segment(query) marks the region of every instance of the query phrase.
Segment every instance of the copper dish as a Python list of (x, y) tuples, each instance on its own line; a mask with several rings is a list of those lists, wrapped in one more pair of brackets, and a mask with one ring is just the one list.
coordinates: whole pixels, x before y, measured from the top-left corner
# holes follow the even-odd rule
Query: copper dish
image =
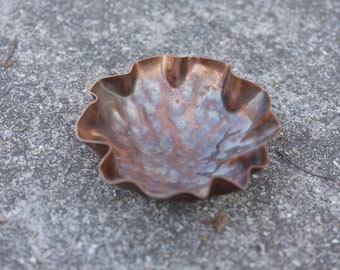
[(267, 92), (258, 85), (235, 76), (231, 71), (231, 65), (222, 62), (204, 58), (190, 57), (157, 56), (136, 62), (128, 73), (104, 78), (95, 83), (90, 91), (95, 100), (81, 115), (76, 128), (78, 138), (93, 148), (102, 158), (99, 164), (99, 171), (105, 181), (125, 188), (136, 189), (148, 196), (159, 199), (174, 197), (188, 197), (205, 198), (211, 195), (222, 194), (244, 189), (248, 186), (252, 169), (268, 167), (267, 143), (277, 135), (281, 127), (279, 122), (271, 112), (271, 102)]

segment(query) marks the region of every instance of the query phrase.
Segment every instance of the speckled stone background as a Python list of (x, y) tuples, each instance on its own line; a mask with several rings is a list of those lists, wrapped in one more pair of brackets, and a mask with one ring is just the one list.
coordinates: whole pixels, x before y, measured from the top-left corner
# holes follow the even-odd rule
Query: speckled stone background
[[(10, 67), (0, 66), (0, 269), (292, 269), (337, 269), (340, 263), (339, 221), (340, 127), (339, 105), (340, 97), (340, 2), (335, 0), (321, 1), (266, 0), (230, 1), (159, 1), (153, 0), (129, 1), (53, 0), (11, 1), (0, 0), (0, 61), (5, 60), (17, 35), (18, 45), (12, 58), (16, 62)], [(88, 92), (90, 86), (102, 76), (128, 71), (132, 63), (139, 59), (160, 54), (204, 56), (231, 63), (235, 74), (258, 83), (269, 91), (273, 104), (273, 110), (282, 123), (283, 129), (278, 138), (269, 145), (271, 166), (253, 176), (250, 188), (243, 192), (192, 202), (157, 201), (142, 197), (135, 193), (104, 184), (98, 175), (97, 165), (100, 158), (74, 136), (75, 123), (81, 112), (92, 100)], [(199, 221), (213, 217), (221, 210), (227, 214), (228, 220), (224, 232), (218, 233), (212, 225), (204, 225)], [(305, 170), (325, 177), (313, 176)]]

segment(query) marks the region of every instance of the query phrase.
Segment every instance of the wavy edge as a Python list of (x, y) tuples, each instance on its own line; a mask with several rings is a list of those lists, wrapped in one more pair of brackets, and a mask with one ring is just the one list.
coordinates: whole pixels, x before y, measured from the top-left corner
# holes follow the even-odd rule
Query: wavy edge
[[(156, 56), (144, 58), (134, 62), (128, 72), (103, 77), (98, 80), (90, 87), (89, 92), (94, 99), (81, 113), (76, 123), (75, 128), (76, 137), (81, 141), (87, 143), (91, 148), (91, 145), (100, 145), (108, 147), (105, 154), (101, 156), (101, 159), (97, 167), (100, 175), (104, 182), (111, 185), (116, 185), (137, 191), (143, 195), (156, 199), (171, 199), (175, 198), (186, 199), (205, 199), (214, 195), (220, 195), (237, 191), (238, 190), (244, 190), (248, 188), (253, 170), (264, 169), (269, 166), (268, 143), (276, 138), (282, 129), (282, 126), (280, 122), (272, 112), (272, 101), (267, 90), (253, 82), (235, 75), (232, 71), (232, 65), (225, 62), (210, 58), (193, 56), (178, 57), (171, 55), (160, 55)], [(162, 194), (157, 196), (157, 194), (150, 192), (146, 189), (143, 189), (138, 181), (133, 181), (121, 179), (115, 180), (113, 181), (106, 178), (101, 167), (107, 160), (112, 153), (115, 156), (112, 146), (108, 142), (106, 143), (96, 140), (85, 139), (80, 136), (78, 127), (80, 122), (88, 110), (98, 102), (99, 98), (93, 91), (95, 85), (103, 80), (121, 76), (129, 75), (140, 62), (161, 57), (171, 57), (179, 59), (190, 58), (195, 58), (218, 62), (228, 65), (230, 67), (225, 79), (231, 74), (237, 79), (243, 81), (256, 85), (260, 91), (265, 93), (268, 96), (269, 104), (268, 112), (272, 115), (277, 125), (277, 130), (274, 135), (264, 141), (263, 143), (256, 147), (256, 151), (262, 148), (264, 151), (264, 162), (259, 165), (252, 165), (248, 167), (246, 174), (246, 180), (244, 185), (240, 185), (220, 176), (217, 176), (210, 179), (207, 192), (201, 196), (196, 193), (189, 190), (182, 190), (165, 196)], [(233, 189), (226, 192), (213, 192), (216, 186), (220, 185), (220, 183), (226, 184)], [(255, 151), (252, 149), (243, 153), (244, 154)]]

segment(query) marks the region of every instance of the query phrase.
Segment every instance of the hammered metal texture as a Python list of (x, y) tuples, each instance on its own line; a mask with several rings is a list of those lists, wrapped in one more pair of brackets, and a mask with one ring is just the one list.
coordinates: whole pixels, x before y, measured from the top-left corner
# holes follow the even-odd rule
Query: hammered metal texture
[(87, 143), (103, 157), (99, 165), (99, 169), (105, 181), (128, 188), (134, 188), (151, 197), (161, 199), (173, 197), (190, 197), (205, 198), (214, 194), (222, 194), (246, 188), (249, 182), (251, 170), (255, 168), (263, 168), (268, 165), (267, 142), (276, 136), (280, 129), (280, 124), (271, 111), (271, 102), (266, 91), (256, 84), (237, 77), (232, 72), (229, 64), (209, 59), (194, 57), (179, 58), (171, 56), (160, 56), (142, 60), (135, 63), (129, 73), (107, 77), (100, 80), (90, 89), (95, 101), (84, 111), (77, 124), (77, 134), (79, 139)]

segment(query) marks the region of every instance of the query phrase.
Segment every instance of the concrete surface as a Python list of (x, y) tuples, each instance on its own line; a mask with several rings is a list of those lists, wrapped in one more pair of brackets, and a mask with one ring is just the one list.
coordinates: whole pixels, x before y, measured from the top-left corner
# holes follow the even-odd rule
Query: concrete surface
[[(0, 51), (1, 61), (5, 60), (17, 34), (18, 45), (11, 59), (16, 61), (11, 67), (0, 67), (0, 269), (267, 269), (338, 269), (340, 246), (339, 232), (340, 170), (339, 141), (340, 21), (340, 2), (335, 0), (322, 1), (266, 0), (230, 1), (160, 1), (152, 0), (134, 1), (0, 0)], [(75, 123), (81, 112), (92, 100), (88, 92), (90, 86), (101, 77), (118, 72), (126, 72), (135, 60), (159, 54), (196, 55), (213, 58), (231, 63), (236, 74), (259, 84), (268, 90), (273, 102), (273, 111), (282, 122), (283, 129), (278, 138), (269, 145), (271, 167), (253, 176), (250, 187), (244, 192), (193, 202), (156, 201), (141, 197), (135, 193), (104, 184), (98, 175), (97, 166), (99, 158), (91, 149), (77, 140), (74, 131)], [(226, 228), (220, 235), (212, 225), (201, 224), (200, 220), (212, 218), (222, 209), (229, 216)], [(314, 176), (302, 170), (325, 176), (325, 178)]]

